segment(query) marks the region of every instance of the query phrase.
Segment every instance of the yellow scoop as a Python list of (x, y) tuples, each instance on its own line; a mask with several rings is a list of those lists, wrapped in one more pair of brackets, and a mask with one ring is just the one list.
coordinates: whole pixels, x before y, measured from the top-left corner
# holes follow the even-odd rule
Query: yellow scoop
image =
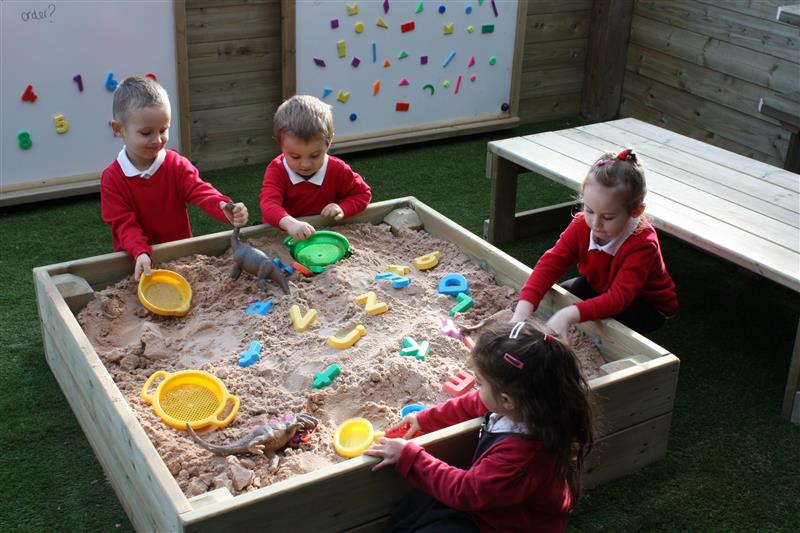
[(370, 447), (374, 441), (384, 435), (384, 432), (375, 432), (371, 423), (366, 418), (352, 418), (346, 420), (339, 425), (335, 431), (334, 438), (334, 446), (338, 454), (343, 457), (351, 458), (361, 455), (363, 451)]
[(141, 276), (138, 288), (138, 297), (143, 306), (154, 313), (165, 316), (183, 316), (187, 314), (191, 303), (192, 293), (191, 287), (185, 278), (173, 271), (159, 269), (155, 269), (150, 276)]

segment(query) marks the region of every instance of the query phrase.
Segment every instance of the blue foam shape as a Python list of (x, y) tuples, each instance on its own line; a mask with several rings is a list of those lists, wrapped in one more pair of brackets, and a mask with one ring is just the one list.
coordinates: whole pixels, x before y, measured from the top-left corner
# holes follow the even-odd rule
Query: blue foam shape
[(438, 285), (438, 292), (444, 294), (455, 297), (460, 293), (468, 294), (469, 288), (469, 283), (463, 275), (456, 273), (450, 273), (442, 277)]
[(396, 274), (391, 272), (384, 272), (376, 275), (375, 278), (377, 280), (387, 280), (392, 281), (393, 288), (398, 289), (403, 288), (407, 286), (411, 283), (410, 279)]
[(427, 408), (420, 404), (408, 404), (402, 408), (400, 414), (402, 419), (409, 414), (425, 410)]
[(328, 87), (324, 87), (323, 89), (322, 96), (323, 99), (327, 97), (328, 95), (332, 93), (332, 88)]
[(448, 65), (456, 55), (456, 51), (451, 51), (450, 53), (444, 61), (442, 65), (443, 68), (448, 66)]
[(252, 303), (246, 310), (246, 314), (251, 314), (266, 315), (272, 308), (274, 304), (274, 300), (267, 301), (260, 301)]
[(290, 275), (294, 273), (295, 269), (289, 265), (285, 265), (280, 259), (276, 257), (277, 258), (273, 258), (273, 262), (282, 270), (288, 274)]
[(262, 348), (262, 344), (258, 341), (252, 341), (248, 349), (244, 352), (240, 354), (240, 358), (238, 361), (239, 367), (245, 368), (257, 362), (260, 358), (260, 353)]
[(372, 62), (375, 63), (376, 63), (377, 59), (377, 47), (376, 42), (372, 42)]

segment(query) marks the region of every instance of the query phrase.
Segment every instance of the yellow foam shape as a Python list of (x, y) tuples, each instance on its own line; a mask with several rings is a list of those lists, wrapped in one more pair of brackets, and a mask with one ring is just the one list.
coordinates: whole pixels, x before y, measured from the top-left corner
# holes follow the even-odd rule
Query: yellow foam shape
[(454, 31), (454, 23), (449, 23), (444, 25), (444, 34), (447, 35), (452, 34)]
[(377, 301), (376, 292), (370, 291), (355, 298), (354, 302), (360, 305), (365, 304), (365, 311), (372, 315), (384, 314), (389, 308), (387, 303)]
[(362, 33), (364, 30), (364, 24), (361, 22), (357, 22), (354, 27), (355, 32), (358, 33)]
[(305, 332), (317, 318), (317, 309), (310, 309), (303, 315), (301, 314), (299, 306), (295, 304), (291, 306), (289, 312), (291, 320), (292, 320), (294, 329), (298, 332)]
[(366, 330), (363, 325), (359, 325), (341, 338), (333, 336), (328, 337), (326, 341), (328, 345), (336, 349), (345, 349), (350, 347), (356, 343), (362, 336), (366, 335)]
[(438, 265), (439, 259), (441, 256), (441, 252), (435, 250), (434, 252), (418, 257), (413, 260), (413, 264), (420, 270), (425, 270), (433, 268)]
[(339, 40), (338, 42), (337, 40), (337, 45), (338, 57), (343, 58), (341, 57), (345, 57), (346, 53), (346, 42), (343, 40)]
[(387, 265), (386, 270), (401, 276), (404, 276), (410, 272), (410, 267), (406, 266), (396, 265)]
[(348, 100), (351, 93), (340, 90), (339, 90), (337, 98), (338, 101), (343, 103), (347, 103)]
[(348, 16), (350, 16), (357, 15), (359, 11), (357, 2), (355, 2), (351, 5), (346, 3), (346, 11)]
[(385, 21), (381, 18), (379, 16), (376, 20), (376, 25), (383, 28), (388, 29), (389, 27)]

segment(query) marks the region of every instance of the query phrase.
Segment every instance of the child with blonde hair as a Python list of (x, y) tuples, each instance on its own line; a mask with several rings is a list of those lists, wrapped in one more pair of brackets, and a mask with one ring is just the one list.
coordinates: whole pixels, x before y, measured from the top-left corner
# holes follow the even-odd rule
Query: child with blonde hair
[(366, 208), (372, 197), (370, 188), (359, 174), (355, 172), (343, 160), (327, 154), (334, 136), (333, 118), (330, 106), (314, 96), (306, 95), (295, 95), (281, 104), (275, 114), (273, 124), (275, 138), (282, 152), (268, 165), (263, 178), (260, 200), (263, 222), (284, 230), (296, 240), (303, 240), (311, 236), (316, 230), (312, 225), (294, 217), (321, 215), (337, 221), (358, 214)]
[(392, 430), (407, 424), (406, 439), (418, 431), (429, 432), (477, 417), (485, 417), (470, 468), (456, 468), (434, 457), (412, 441), (381, 437), (365, 454), (383, 459), (372, 470), (391, 465), (419, 491), (401, 501), (392, 513), (391, 531), (563, 531), (580, 496), (582, 467), (594, 441), (588, 385), (582, 375), (575, 355), (567, 345), (526, 322), (496, 324), (481, 335), (471, 353), (479, 389), (436, 406), (407, 416)]
[(169, 97), (161, 85), (151, 78), (134, 76), (121, 81), (114, 94), (112, 127), (114, 134), (125, 142), (116, 159), (103, 172), (101, 178), (101, 217), (111, 228), (114, 251), (126, 251), (135, 260), (134, 277), (137, 281), (143, 273), (150, 276), (152, 245), (192, 237), (186, 203), (196, 205), (215, 219), (238, 227), (247, 224), (248, 213), (244, 204), (238, 202), (230, 212), (223, 209), (231, 199), (200, 178), (198, 171), (190, 161), (176, 152), (165, 148), (168, 141), (171, 116)]
[(575, 323), (612, 317), (640, 333), (652, 332), (677, 312), (678, 304), (674, 283), (666, 269), (656, 231), (644, 216), (646, 187), (644, 171), (632, 149), (625, 149), (617, 154), (606, 153), (592, 165), (582, 185), (583, 211), (577, 214), (552, 248), (542, 255), (522, 289), (511, 321), (524, 320), (533, 313), (548, 290), (575, 262), (580, 276), (563, 282), (561, 286), (583, 300), (557, 311), (546, 324), (566, 341), (570, 326)]

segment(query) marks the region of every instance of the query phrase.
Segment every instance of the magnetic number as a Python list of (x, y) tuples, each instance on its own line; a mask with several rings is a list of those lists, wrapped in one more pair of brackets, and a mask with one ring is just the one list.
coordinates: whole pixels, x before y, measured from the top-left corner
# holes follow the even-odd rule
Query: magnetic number
[(32, 140), (28, 131), (23, 130), (19, 132), (17, 136), (20, 149), (26, 150), (30, 149), (32, 145)]
[(105, 88), (110, 92), (114, 92), (117, 87), (118, 83), (117, 80), (115, 80), (112, 72), (109, 72), (105, 83)]
[(69, 129), (69, 124), (62, 113), (54, 116), (53, 120), (56, 128), (57, 133), (62, 134), (66, 133)]

